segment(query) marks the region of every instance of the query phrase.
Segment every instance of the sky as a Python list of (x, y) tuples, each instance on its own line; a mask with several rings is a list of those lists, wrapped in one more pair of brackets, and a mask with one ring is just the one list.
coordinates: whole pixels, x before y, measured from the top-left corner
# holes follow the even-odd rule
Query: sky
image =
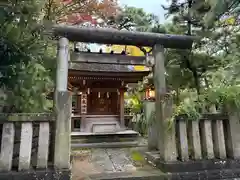
[(135, 6), (133, 7), (143, 8), (146, 12), (150, 13), (154, 13), (155, 15), (159, 16), (161, 24), (162, 23), (164, 22), (164, 15), (165, 13), (161, 6), (162, 5), (168, 5), (167, 0), (119, 0), (120, 4), (122, 5)]

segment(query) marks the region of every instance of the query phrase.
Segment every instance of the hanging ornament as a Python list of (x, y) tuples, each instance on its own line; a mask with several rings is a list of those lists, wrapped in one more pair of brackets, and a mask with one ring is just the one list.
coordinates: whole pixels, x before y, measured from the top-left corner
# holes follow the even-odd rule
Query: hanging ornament
[(87, 91), (88, 94), (90, 94), (90, 88), (88, 88)]
[(109, 92), (107, 92), (107, 98), (109, 98)]
[(99, 91), (98, 93), (98, 98), (100, 98), (101, 97), (101, 93)]

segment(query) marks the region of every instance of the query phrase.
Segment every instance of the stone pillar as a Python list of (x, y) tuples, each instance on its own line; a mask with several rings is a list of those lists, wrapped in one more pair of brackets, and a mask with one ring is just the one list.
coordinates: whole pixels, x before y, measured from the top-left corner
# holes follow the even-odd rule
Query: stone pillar
[(67, 91), (68, 73), (68, 64), (69, 54), (68, 39), (64, 38), (60, 38), (59, 41), (58, 45), (57, 62), (56, 82), (56, 91)]
[(190, 121), (189, 124), (189, 143), (192, 148), (193, 154), (193, 158), (194, 160), (198, 160), (202, 159), (202, 153), (200, 136), (199, 125), (199, 121)]
[[(215, 157), (222, 159), (225, 159), (226, 157), (226, 150), (225, 141), (224, 132), (223, 121), (221, 120), (215, 120), (217, 121), (212, 121), (212, 128), (213, 144)], [(217, 113), (215, 104), (214, 106), (213, 104), (209, 109), (211, 113), (215, 114)]]
[(120, 122), (121, 128), (124, 128), (125, 127), (124, 112), (124, 89), (120, 89), (119, 92), (120, 93), (119, 96), (120, 102), (119, 100), (120, 106)]
[(155, 115), (155, 101), (145, 100), (143, 104), (144, 111), (144, 115), (146, 120), (148, 124), (148, 146), (149, 150), (157, 150), (158, 148), (158, 135), (156, 126)]
[(72, 106), (72, 102), (71, 93), (67, 91), (68, 69), (68, 61), (69, 55), (68, 44), (68, 40), (65, 38), (60, 38), (58, 46), (57, 64), (57, 68), (55, 96), (55, 111), (56, 115), (55, 130), (55, 134), (54, 161), (54, 167), (57, 169), (69, 169), (70, 167), (70, 144), (71, 140), (70, 135), (71, 131), (70, 126), (71, 120)]
[(226, 124), (227, 126), (226, 140), (227, 146), (226, 145), (227, 149), (226, 147), (227, 152), (227, 156), (236, 159), (240, 159), (240, 137), (239, 133), (240, 127), (240, 114), (237, 108), (228, 108), (228, 112), (229, 118)]
[(173, 103), (171, 97), (166, 97), (167, 93), (165, 76), (166, 72), (164, 62), (164, 48), (160, 45), (155, 45), (154, 48), (153, 53), (155, 61), (154, 70), (153, 69), (154, 75), (155, 96), (156, 98), (155, 108), (156, 114), (156, 125), (158, 133), (158, 148), (160, 152), (161, 159), (165, 161), (175, 161), (177, 156), (176, 144), (175, 137), (175, 129), (174, 122), (170, 130), (169, 131), (167, 127), (169, 123), (170, 122), (168, 122), (172, 115), (173, 106), (172, 108)]

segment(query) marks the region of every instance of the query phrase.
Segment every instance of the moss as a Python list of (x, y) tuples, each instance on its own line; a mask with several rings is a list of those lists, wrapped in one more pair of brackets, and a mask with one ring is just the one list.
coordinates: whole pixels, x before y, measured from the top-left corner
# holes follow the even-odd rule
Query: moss
[(132, 151), (131, 153), (131, 157), (133, 161), (138, 162), (145, 162), (145, 160), (144, 156), (140, 153), (136, 151)]

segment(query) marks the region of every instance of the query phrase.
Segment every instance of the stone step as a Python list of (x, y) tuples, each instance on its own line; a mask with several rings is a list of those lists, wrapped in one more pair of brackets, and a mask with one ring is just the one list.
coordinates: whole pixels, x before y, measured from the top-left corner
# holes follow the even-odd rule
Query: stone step
[(138, 146), (139, 142), (137, 141), (132, 141), (130, 142), (109, 142), (93, 143), (71, 143), (71, 146), (72, 150), (77, 150), (83, 148), (123, 148), (134, 147)]
[(90, 137), (92, 138), (75, 138), (70, 141), (73, 143), (96, 143), (107, 142), (105, 143), (110, 142), (128, 142), (137, 141), (138, 139), (138, 137), (124, 137), (126, 138), (122, 137), (123, 138), (119, 137), (114, 137), (104, 138), (100, 138), (94, 137), (96, 138)]
[(78, 141), (95, 142), (114, 142), (112, 141), (122, 142), (128, 140), (126, 141), (130, 140), (129, 141), (135, 140), (139, 138), (139, 135), (137, 134), (121, 135), (111, 134), (113, 135), (106, 135), (102, 134), (104, 135), (90, 135), (86, 136), (84, 135), (80, 136), (82, 135), (76, 136), (72, 136), (72, 141)]
[(169, 177), (161, 172), (157, 171), (137, 171), (135, 172), (123, 172), (107, 173), (103, 173), (90, 176), (89, 179), (94, 180), (139, 180), (165, 180), (169, 178)]
[(139, 133), (136, 132), (131, 130), (126, 130), (124, 131), (112, 133), (89, 133), (79, 132), (75, 132), (71, 134), (71, 140), (72, 148), (78, 148), (97, 147), (107, 148), (110, 147), (130, 147), (137, 146), (139, 143)]
[(129, 138), (137, 138), (140, 136), (137, 134), (126, 134), (122, 135), (114, 134), (98, 134), (94, 135), (81, 135), (71, 136), (72, 139), (80, 139), (78, 138), (85, 139), (97, 139), (95, 138), (102, 139), (107, 139), (109, 138), (114, 139)]
[(93, 133), (75, 132), (71, 133), (71, 137), (72, 141), (89, 142), (117, 142), (130, 141), (135, 140), (139, 138), (139, 133), (132, 131), (126, 130), (126, 131), (111, 133)]

